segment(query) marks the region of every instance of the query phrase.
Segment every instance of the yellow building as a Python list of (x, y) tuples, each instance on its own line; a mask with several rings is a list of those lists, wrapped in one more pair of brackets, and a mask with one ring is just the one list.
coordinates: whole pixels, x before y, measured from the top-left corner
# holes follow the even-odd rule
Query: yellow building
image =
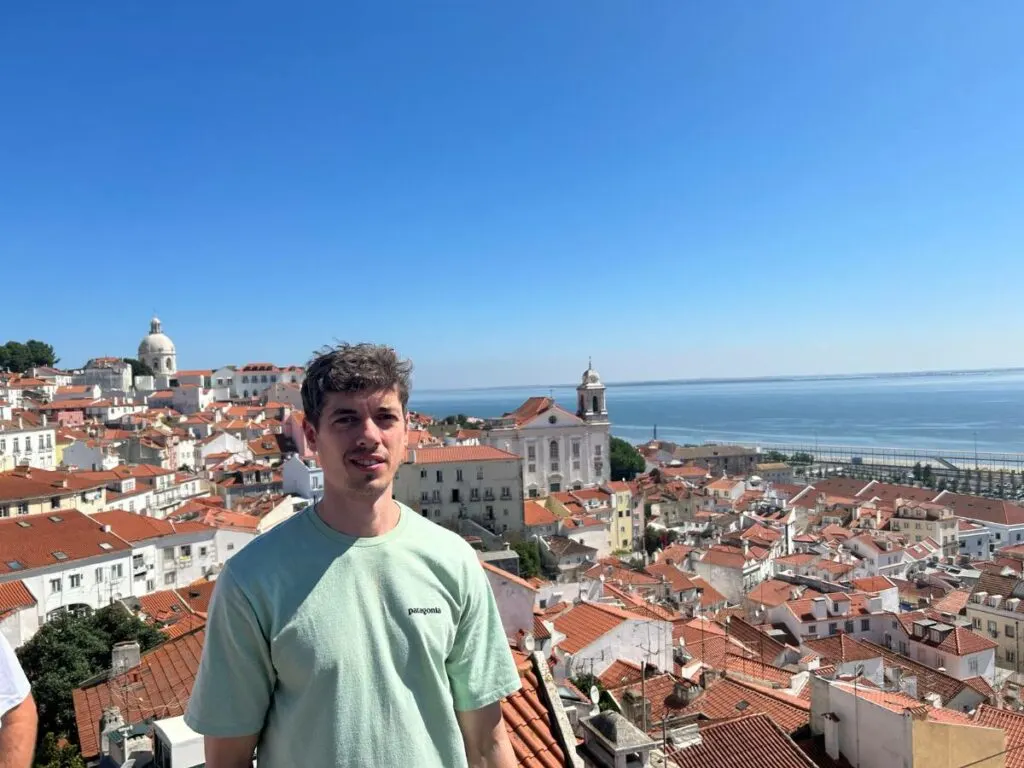
[(83, 478), (67, 472), (42, 470), (23, 466), (0, 474), (0, 518), (51, 513), (58, 510), (76, 509), (88, 515), (103, 511), (106, 501), (106, 488), (102, 481)]

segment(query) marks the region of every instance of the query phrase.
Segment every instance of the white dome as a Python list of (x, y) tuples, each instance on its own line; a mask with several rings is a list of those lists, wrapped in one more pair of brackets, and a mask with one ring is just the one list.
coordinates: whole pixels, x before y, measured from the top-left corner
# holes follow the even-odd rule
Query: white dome
[(173, 341), (162, 332), (161, 325), (159, 318), (153, 317), (150, 324), (150, 333), (141, 340), (138, 350), (138, 359), (148, 363), (158, 373), (172, 374), (176, 372), (176, 353)]
[(175, 348), (171, 339), (163, 333), (148, 334), (140, 343), (139, 348), (139, 357), (155, 355), (171, 355), (175, 354)]
[(591, 361), (588, 361), (588, 367), (581, 376), (581, 386), (603, 386), (601, 380), (600, 376), (597, 371), (593, 369)]

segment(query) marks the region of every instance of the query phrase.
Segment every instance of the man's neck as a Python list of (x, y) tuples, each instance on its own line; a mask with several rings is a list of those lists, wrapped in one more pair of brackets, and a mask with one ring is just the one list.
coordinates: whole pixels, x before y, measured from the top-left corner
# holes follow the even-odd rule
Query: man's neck
[(317, 503), (316, 512), (326, 525), (340, 533), (355, 537), (374, 537), (382, 535), (393, 529), (399, 521), (400, 513), (398, 504), (392, 499), (390, 490), (378, 497), (340, 497), (325, 489), (325, 496)]

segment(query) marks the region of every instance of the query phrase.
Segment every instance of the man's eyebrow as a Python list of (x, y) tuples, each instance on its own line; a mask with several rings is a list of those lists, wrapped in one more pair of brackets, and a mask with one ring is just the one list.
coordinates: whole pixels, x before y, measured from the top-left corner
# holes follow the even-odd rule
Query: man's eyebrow
[(340, 406), (338, 406), (330, 410), (330, 415), (348, 415), (357, 413), (356, 409)]

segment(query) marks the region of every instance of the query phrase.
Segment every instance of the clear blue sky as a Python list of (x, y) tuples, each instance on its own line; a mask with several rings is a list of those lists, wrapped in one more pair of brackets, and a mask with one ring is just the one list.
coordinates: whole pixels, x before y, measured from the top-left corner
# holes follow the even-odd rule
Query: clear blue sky
[(574, 381), (590, 355), (607, 380), (1024, 365), (1024, 3), (1008, 1), (689, 3), (678, 0), (448, 3), (66, 2), (7, 3), (0, 17), (0, 277), (4, 285), (0, 339), (36, 337), (53, 343), (66, 365), (100, 354), (132, 355), (154, 309), (175, 341), (183, 369), (249, 361), (303, 362), (314, 348), (333, 339), (388, 341), (415, 360), (421, 388)]

